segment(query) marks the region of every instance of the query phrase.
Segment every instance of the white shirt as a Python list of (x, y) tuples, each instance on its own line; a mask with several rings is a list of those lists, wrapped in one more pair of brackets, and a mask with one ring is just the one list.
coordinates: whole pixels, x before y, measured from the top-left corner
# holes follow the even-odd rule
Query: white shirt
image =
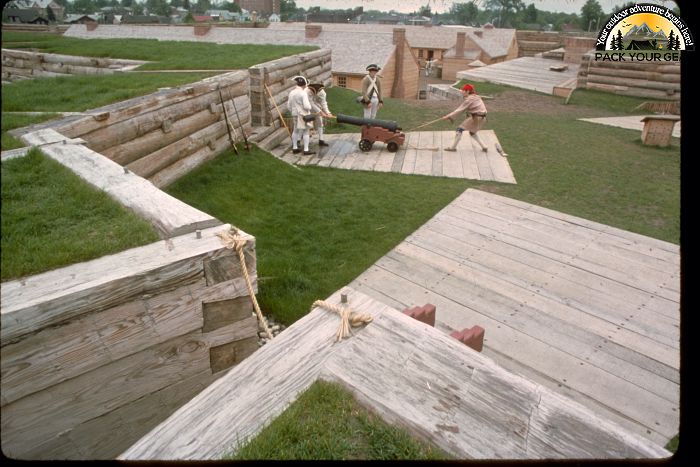
[(288, 97), (288, 103), (287, 101), (288, 109), (292, 116), (303, 115), (309, 115), (311, 111), (312, 107), (305, 89), (297, 85), (290, 93)]

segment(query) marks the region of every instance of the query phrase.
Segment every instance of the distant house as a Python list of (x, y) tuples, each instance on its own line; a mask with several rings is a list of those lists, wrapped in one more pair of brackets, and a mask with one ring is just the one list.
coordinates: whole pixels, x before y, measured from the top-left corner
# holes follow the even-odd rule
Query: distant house
[(68, 14), (64, 19), (64, 23), (75, 24), (80, 24), (97, 23), (98, 19), (97, 15), (73, 14)]
[[(63, 21), (65, 14), (65, 8), (53, 0), (12, 0), (5, 5), (3, 9), (13, 9), (25, 11), (29, 10), (33, 10), (37, 15), (33, 17), (35, 22), (39, 16), (40, 17), (47, 20), (47, 8), (51, 9), (57, 21)], [(10, 21), (13, 22), (32, 22), (30, 21)], [(29, 15), (24, 14), (23, 17), (30, 18)], [(3, 11), (3, 20), (5, 17), (5, 12)]]
[(196, 24), (197, 23), (212, 22), (214, 18), (210, 15), (193, 15), (193, 18)]
[(281, 21), (281, 17), (277, 14), (274, 13), (270, 15), (268, 19), (269, 22), (279, 22)]
[(2, 18), (3, 22), (12, 23), (35, 24), (42, 24), (47, 25), (49, 22), (45, 14), (42, 15), (31, 9), (25, 9), (7, 8), (7, 7), (3, 9), (3, 14)]
[(225, 10), (207, 10), (204, 14), (211, 16), (214, 21), (235, 21), (237, 17), (236, 13)]
[(124, 24), (170, 24), (170, 19), (166, 17), (157, 16), (153, 15), (123, 15), (121, 23)]

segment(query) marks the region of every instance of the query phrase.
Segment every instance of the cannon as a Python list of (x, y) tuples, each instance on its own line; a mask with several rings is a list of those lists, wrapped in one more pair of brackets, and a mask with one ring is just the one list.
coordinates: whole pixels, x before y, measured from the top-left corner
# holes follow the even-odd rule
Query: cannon
[(388, 152), (396, 152), (405, 140), (405, 135), (395, 121), (359, 118), (341, 114), (337, 114), (337, 123), (346, 123), (362, 127), (361, 139), (359, 143), (359, 148), (364, 152), (371, 150), (373, 143), (376, 141), (384, 142), (387, 146)]

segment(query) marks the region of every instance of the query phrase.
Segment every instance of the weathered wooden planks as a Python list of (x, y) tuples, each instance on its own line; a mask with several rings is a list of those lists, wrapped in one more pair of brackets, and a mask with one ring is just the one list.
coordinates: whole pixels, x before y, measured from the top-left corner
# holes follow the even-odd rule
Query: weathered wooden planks
[(495, 145), (499, 142), (492, 130), (484, 130), (479, 133), (485, 142), (489, 144), (489, 153), (483, 153), (467, 134), (461, 139), (456, 152), (443, 151), (453, 143), (454, 131), (432, 132), (427, 131), (408, 133), (404, 144), (394, 153), (389, 152), (383, 142), (376, 142), (370, 151), (366, 153), (360, 150), (357, 145), (360, 139), (360, 133), (332, 134), (324, 136), (324, 140), (329, 143), (329, 147), (321, 149), (312, 144), (310, 148), (320, 153), (312, 157), (294, 157), (285, 145), (272, 149), (272, 154), (286, 162), (298, 165), (314, 165), (333, 168), (422, 175), (497, 181), (505, 183), (517, 183), (507, 160), (496, 152)]
[[(17, 459), (113, 459), (125, 446), (145, 433), (203, 386), (210, 378), (239, 363), (257, 349), (257, 325), (237, 254), (226, 247), (216, 234), (228, 230), (228, 225), (204, 230), (200, 236), (188, 235), (5, 284), (2, 288), (2, 412), (3, 452)], [(244, 254), (255, 291), (257, 275), (253, 237), (239, 232), (247, 241)]]
[(81, 145), (56, 143), (42, 146), (42, 151), (48, 156), (64, 165), (90, 184), (104, 191), (109, 195), (153, 224), (162, 237), (170, 237), (221, 224), (217, 219), (190, 206), (163, 192), (144, 179), (131, 173), (107, 158)]
[[(105, 309), (156, 289), (175, 288), (195, 281), (202, 277), (202, 269), (191, 267), (220, 249), (222, 243), (215, 233), (226, 230), (229, 226), (221, 226), (202, 230), (200, 239), (193, 234), (177, 237), (87, 262), (36, 275), (22, 280), (6, 282), (1, 289), (2, 303), (2, 338), (3, 346), (24, 335), (78, 316), (87, 311)], [(245, 248), (255, 248), (251, 243)]]
[(431, 302), (437, 306), (438, 327), (448, 332), (477, 324), (487, 329), (484, 353), (493, 356), (500, 364), (571, 397), (623, 426), (662, 445), (677, 433), (679, 412), (679, 251), (677, 246), (518, 201), (470, 189), (354, 281), (353, 286), (392, 306), (407, 307)]
[[(219, 459), (256, 434), (317, 378), (339, 381), (353, 391), (359, 400), (391, 423), (401, 424), (419, 437), (434, 443), (459, 459), (630, 458), (657, 458), (671, 455), (666, 450), (624, 430), (572, 401), (542, 386), (502, 369), (490, 359), (468, 348), (438, 330), (420, 323), (353, 289), (346, 288), (350, 306), (355, 310), (371, 314), (375, 320), (341, 343), (333, 343), (338, 315), (316, 308), (252, 356), (202, 392), (182, 408), (119, 456), (123, 460), (156, 460)], [(340, 293), (336, 292), (328, 301), (339, 304)]]

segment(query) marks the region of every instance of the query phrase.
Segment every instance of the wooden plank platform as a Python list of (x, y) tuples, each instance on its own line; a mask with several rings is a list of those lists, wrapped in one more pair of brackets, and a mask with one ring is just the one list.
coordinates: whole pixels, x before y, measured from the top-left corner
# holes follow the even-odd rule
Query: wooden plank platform
[(348, 296), (348, 306), (359, 312), (371, 314), (374, 320), (341, 342), (335, 342), (335, 332), (339, 324), (339, 315), (317, 307), (204, 390), (120, 456), (124, 460), (190, 460), (219, 459), (255, 435), (282, 412), (317, 379), (336, 381), (348, 388), (360, 402), (390, 423), (402, 426), (419, 438), (434, 443), (457, 459), (560, 459), (663, 458), (671, 456), (669, 452), (649, 441), (625, 430), (551, 389), (505, 370), (489, 358), (460, 343), (439, 330), (417, 321), (360, 292), (348, 287), (332, 295), (326, 301), (339, 305), (341, 292)]
[(680, 265), (679, 246), (470, 188), (352, 282), (350, 286), (398, 309), (431, 303), (437, 306), (437, 327), (447, 333), (476, 325), (485, 328), (484, 353), (504, 367), (580, 403), (600, 415), (662, 446), (679, 431), (679, 402)]
[(457, 79), (462, 79), (479, 82), (489, 82), (510, 85), (516, 87), (552, 94), (554, 88), (578, 76), (579, 64), (568, 64), (568, 69), (561, 71), (549, 70), (552, 65), (562, 65), (561, 61), (536, 57), (523, 57), (456, 73)]
[(480, 180), (486, 180), (517, 184), (507, 158), (500, 155), (495, 148), (499, 142), (493, 130), (483, 130), (478, 133), (489, 147), (487, 152), (483, 152), (474, 140), (466, 132), (458, 145), (456, 153), (443, 150), (451, 145), (454, 137), (454, 131), (423, 131), (407, 133), (405, 142), (396, 153), (389, 152), (384, 143), (376, 142), (371, 150), (365, 153), (358, 148), (360, 133), (330, 134), (323, 137), (330, 146), (319, 148), (314, 138), (310, 148), (317, 153), (311, 156), (293, 155), (287, 139), (282, 144), (271, 150), (272, 154), (288, 163), (300, 166), (311, 165), (343, 169), (388, 172)]
[[(582, 118), (578, 120), (594, 123), (613, 126), (632, 130), (643, 131), (644, 124), (641, 120), (648, 115), (640, 115), (638, 116), (624, 116), (614, 117), (592, 118)], [(681, 125), (679, 120), (674, 127), (672, 133), (672, 137), (681, 138)]]

